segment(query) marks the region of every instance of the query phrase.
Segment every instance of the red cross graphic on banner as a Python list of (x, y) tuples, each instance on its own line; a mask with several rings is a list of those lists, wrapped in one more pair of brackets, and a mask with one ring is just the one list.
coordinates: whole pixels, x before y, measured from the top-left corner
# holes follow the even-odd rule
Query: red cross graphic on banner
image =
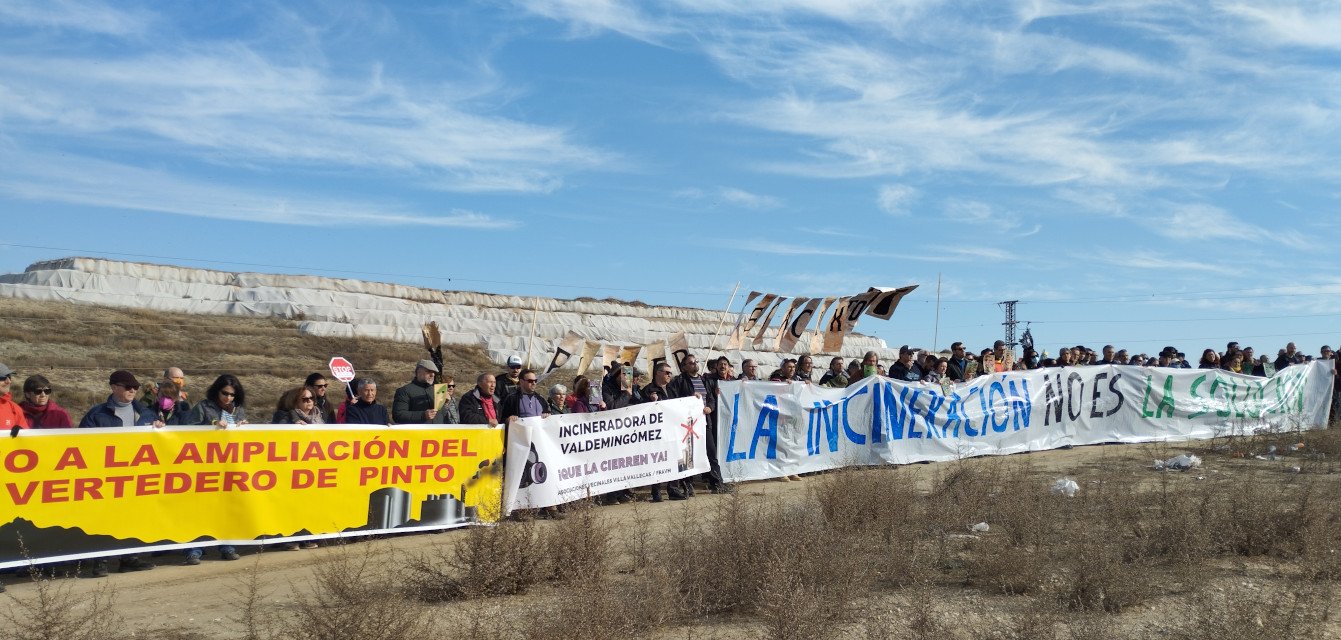
[(686, 429), (686, 434), (682, 437), (682, 442), (690, 442), (694, 438), (699, 436), (693, 429), (697, 422), (697, 418), (690, 417), (687, 422), (680, 424), (681, 428)]

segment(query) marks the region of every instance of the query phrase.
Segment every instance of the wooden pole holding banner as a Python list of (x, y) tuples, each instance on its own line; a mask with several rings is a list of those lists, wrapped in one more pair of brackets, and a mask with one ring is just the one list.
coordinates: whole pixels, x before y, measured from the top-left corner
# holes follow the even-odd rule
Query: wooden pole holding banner
[(530, 337), (528, 341), (524, 368), (530, 369), (531, 365), (530, 359), (533, 343), (537, 336), (538, 320), (538, 297), (534, 298), (533, 318)]
[(938, 272), (937, 291), (935, 317), (935, 326), (933, 338), (933, 352), (939, 353), (938, 344), (939, 321), (941, 302), (941, 273)]
[(720, 330), (724, 324), (726, 319), (730, 315), (730, 311), (741, 284), (737, 281), (733, 290), (726, 307), (717, 327), (714, 332), (713, 340), (711, 344), (710, 353), (715, 352), (717, 347), (717, 342), (720, 334)]

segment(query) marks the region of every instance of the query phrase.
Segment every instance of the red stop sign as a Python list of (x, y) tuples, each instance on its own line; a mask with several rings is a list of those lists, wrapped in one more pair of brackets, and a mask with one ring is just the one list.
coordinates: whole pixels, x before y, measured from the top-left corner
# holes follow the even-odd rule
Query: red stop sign
[(329, 369), (333, 376), (338, 380), (345, 383), (352, 381), (355, 377), (355, 370), (353, 365), (346, 358), (339, 356), (331, 358), (329, 365)]

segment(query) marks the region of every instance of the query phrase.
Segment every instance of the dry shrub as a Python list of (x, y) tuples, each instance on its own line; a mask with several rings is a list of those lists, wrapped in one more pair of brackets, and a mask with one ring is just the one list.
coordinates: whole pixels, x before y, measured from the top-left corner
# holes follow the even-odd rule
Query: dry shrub
[(1006, 626), (990, 630), (984, 637), (988, 640), (1036, 640), (1042, 638), (1055, 638), (1055, 629), (1059, 621), (1058, 612), (1042, 603), (1030, 603), (1026, 607), (1014, 612), (1008, 617)]
[(1244, 556), (1279, 555), (1287, 556), (1295, 554), (1299, 547), (1300, 533), (1308, 529), (1311, 522), (1326, 517), (1327, 510), (1315, 482), (1310, 481), (1284, 487), (1250, 476), (1246, 476), (1221, 493), (1223, 500), (1213, 512), (1216, 517), (1210, 528), (1216, 535), (1216, 544), (1222, 552)]
[(1049, 575), (1047, 558), (1041, 552), (1007, 544), (997, 545), (998, 539), (988, 538), (977, 542), (966, 563), (965, 584), (1006, 595), (1023, 595), (1037, 592)]
[(613, 552), (611, 541), (613, 536), (611, 525), (598, 515), (593, 502), (581, 501), (567, 505), (567, 515), (563, 520), (557, 521), (541, 530), (539, 544), (541, 550), (546, 577), (567, 583), (596, 581), (602, 579), (609, 569), (609, 559)]
[(415, 597), (426, 602), (438, 602), (469, 598), (511, 595), (524, 593), (543, 578), (545, 556), (533, 522), (503, 522), (493, 526), (468, 527), (452, 547), (440, 546), (407, 560), (408, 586)]
[(35, 568), (29, 572), (34, 584), (33, 592), (24, 596), (7, 593), (9, 601), (0, 613), (0, 640), (118, 640), (127, 636), (124, 622), (114, 609), (115, 594), (108, 584), (89, 594), (73, 594), (73, 582), (42, 577)]
[(865, 640), (946, 640), (957, 637), (949, 621), (950, 616), (938, 610), (936, 604), (937, 599), (929, 585), (922, 584), (905, 591), (907, 598), (907, 604), (864, 616), (862, 622), (863, 636)]
[[(1124, 560), (1130, 562), (1146, 559), (1160, 559), (1185, 569), (1193, 567), (1209, 558), (1215, 551), (1213, 526), (1218, 508), (1215, 491), (1210, 485), (1174, 486), (1171, 474), (1159, 474), (1160, 483), (1156, 490), (1132, 495), (1127, 501), (1134, 505), (1153, 503), (1141, 511), (1140, 515), (1126, 520), (1119, 537)], [(1120, 509), (1126, 514), (1132, 509)]]
[(728, 613), (759, 613), (768, 629), (778, 628), (779, 620), (797, 614), (776, 604), (783, 601), (806, 610), (805, 617), (832, 621), (843, 617), (866, 581), (866, 558), (852, 549), (851, 541), (829, 526), (812, 505), (790, 506), (774, 501), (753, 501), (736, 494), (718, 502), (717, 509), (705, 519), (686, 523), (667, 533), (666, 548), (687, 551), (661, 556), (665, 574), (674, 584), (682, 614), (692, 616)]
[(993, 459), (968, 459), (949, 463), (934, 472), (930, 492), (926, 499), (925, 522), (933, 533), (938, 534), (963, 532), (967, 526), (990, 519), (1001, 483), (1004, 462)]
[(509, 632), (497, 637), (525, 640), (622, 640), (645, 637), (669, 624), (675, 616), (673, 596), (668, 588), (672, 583), (667, 580), (644, 580), (616, 584), (604, 579), (564, 588), (561, 594), (526, 604), (514, 619)]
[(1223, 592), (1205, 591), (1189, 605), (1181, 617), (1187, 621), (1170, 636), (1178, 640), (1304, 640), (1324, 637), (1334, 594), (1330, 585), (1306, 584), (1266, 584), (1254, 586), (1239, 586)]
[(374, 544), (365, 544), (361, 552), (350, 551), (345, 547), (336, 547), (327, 552), (327, 559), (315, 566), (309, 590), (296, 594), (294, 609), (291, 614), (279, 624), (279, 633), (287, 640), (418, 640), (434, 637), (433, 621), (427, 608), (413, 600), (404, 598), (403, 589), (395, 580), (394, 567), (387, 565)]
[(1056, 587), (1058, 598), (1067, 608), (1078, 611), (1120, 613), (1157, 595), (1158, 591), (1155, 574), (1149, 566), (1142, 562), (1124, 562), (1122, 552), (1104, 532), (1098, 531), (1078, 539), (1068, 548), (1063, 551), (1063, 571), (1058, 575)]
[(817, 503), (828, 526), (841, 533), (870, 535), (887, 544), (902, 543), (915, 534), (914, 528), (917, 521), (917, 507), (920, 500), (913, 476), (906, 469), (850, 469), (824, 475), (811, 485), (809, 500)]

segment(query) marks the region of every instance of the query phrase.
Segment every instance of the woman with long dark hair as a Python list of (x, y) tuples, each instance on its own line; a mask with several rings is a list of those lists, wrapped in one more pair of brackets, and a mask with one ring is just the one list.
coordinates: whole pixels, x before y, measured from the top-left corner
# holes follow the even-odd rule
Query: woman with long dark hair
[(206, 397), (192, 409), (190, 414), (183, 424), (190, 425), (210, 425), (221, 428), (226, 428), (247, 424), (245, 404), (246, 395), (240, 380), (231, 374), (224, 374), (219, 376), (206, 392)]

